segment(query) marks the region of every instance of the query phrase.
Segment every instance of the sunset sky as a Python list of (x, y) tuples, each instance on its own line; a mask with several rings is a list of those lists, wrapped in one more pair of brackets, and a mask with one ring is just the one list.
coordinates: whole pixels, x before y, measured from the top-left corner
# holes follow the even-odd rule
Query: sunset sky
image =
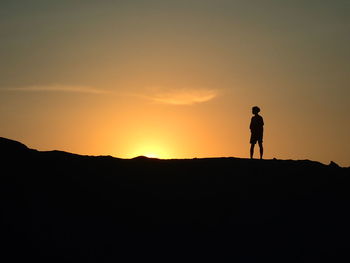
[(1, 0), (0, 5), (0, 136), (20, 141), (29, 147), (41, 150), (60, 150), (89, 155), (110, 155), (123, 158), (130, 158), (141, 155), (163, 158), (226, 157), (249, 157), (251, 106), (259, 106), (265, 121), (264, 147), (266, 159), (310, 159), (328, 164), (332, 160), (343, 166), (350, 166), (350, 0), (127, 0), (123, 1), (25, 0)]

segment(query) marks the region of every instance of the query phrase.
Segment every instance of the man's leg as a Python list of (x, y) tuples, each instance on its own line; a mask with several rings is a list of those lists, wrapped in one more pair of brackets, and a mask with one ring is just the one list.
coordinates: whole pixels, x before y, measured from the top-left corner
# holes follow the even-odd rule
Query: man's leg
[(260, 159), (263, 159), (263, 143), (261, 142), (259, 142), (260, 154)]
[(253, 159), (254, 149), (255, 143), (251, 143), (250, 152), (250, 158)]

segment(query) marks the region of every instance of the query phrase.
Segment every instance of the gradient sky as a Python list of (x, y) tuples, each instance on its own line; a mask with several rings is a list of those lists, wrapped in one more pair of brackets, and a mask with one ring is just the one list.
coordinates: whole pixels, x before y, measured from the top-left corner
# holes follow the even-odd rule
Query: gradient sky
[(111, 155), (123, 158), (145, 155), (166, 158), (220, 157), (224, 156), (249, 157), (249, 147), (251, 107), (258, 104), (265, 121), (265, 158), (292, 159), (309, 159), (327, 163), (332, 160), (343, 166), (350, 166), (350, 1), (346, 0), (266, 0), (237, 1), (231, 0), (159, 0), (97, 1), (51, 0), (33, 1), (1, 0), (0, 8), (0, 136), (21, 141), (30, 147), (41, 150), (61, 150), (88, 155)]

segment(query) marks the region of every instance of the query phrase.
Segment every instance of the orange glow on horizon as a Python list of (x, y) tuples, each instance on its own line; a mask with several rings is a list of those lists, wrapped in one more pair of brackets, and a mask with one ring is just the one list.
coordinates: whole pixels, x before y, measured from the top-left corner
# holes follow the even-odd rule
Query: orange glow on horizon
[(160, 143), (149, 141), (148, 143), (147, 141), (136, 145), (131, 149), (127, 155), (127, 158), (133, 158), (139, 156), (143, 156), (151, 158), (168, 159), (172, 158), (172, 153), (162, 145)]

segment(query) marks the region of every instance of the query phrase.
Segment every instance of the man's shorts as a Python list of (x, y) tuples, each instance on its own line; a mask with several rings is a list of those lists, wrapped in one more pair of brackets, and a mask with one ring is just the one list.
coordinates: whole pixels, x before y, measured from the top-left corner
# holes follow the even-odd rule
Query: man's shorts
[(256, 144), (256, 142), (262, 143), (263, 141), (263, 133), (251, 133), (250, 143), (252, 144)]

